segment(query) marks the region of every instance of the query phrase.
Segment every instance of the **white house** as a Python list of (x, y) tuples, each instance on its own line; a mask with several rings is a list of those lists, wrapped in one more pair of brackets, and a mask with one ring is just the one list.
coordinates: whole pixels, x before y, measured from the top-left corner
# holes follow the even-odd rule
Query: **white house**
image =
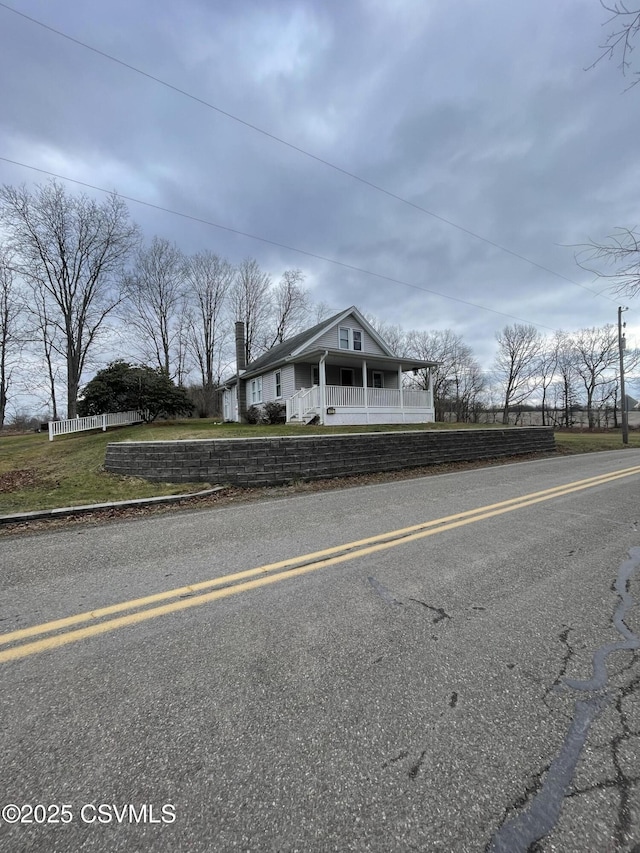
[[(417, 423), (434, 421), (433, 391), (430, 371), (435, 362), (397, 356), (355, 307), (351, 307), (276, 346), (248, 365), (244, 365), (244, 323), (236, 323), (236, 351), (239, 372), (225, 386), (223, 393), (223, 413), (226, 421), (243, 421), (249, 406), (275, 401), (286, 405), (286, 420), (290, 423), (308, 423), (312, 421), (327, 425)], [(403, 374), (427, 368), (430, 385), (426, 391), (403, 387)]]

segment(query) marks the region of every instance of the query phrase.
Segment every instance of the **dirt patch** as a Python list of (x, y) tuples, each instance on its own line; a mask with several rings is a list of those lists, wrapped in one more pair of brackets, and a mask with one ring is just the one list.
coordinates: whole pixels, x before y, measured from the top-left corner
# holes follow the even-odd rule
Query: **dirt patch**
[(43, 485), (45, 481), (41, 474), (35, 468), (27, 468), (8, 471), (0, 474), (0, 492), (8, 493), (28, 488), (38, 487)]

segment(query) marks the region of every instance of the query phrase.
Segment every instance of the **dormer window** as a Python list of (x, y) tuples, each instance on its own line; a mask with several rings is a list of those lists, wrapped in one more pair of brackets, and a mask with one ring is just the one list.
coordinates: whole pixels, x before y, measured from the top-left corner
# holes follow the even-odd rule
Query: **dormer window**
[(339, 348), (345, 350), (362, 351), (362, 332), (363, 331), (346, 327), (339, 327)]

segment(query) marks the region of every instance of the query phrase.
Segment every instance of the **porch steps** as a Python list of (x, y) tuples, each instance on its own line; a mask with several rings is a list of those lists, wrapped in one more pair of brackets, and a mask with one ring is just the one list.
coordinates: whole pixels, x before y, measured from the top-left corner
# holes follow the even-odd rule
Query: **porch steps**
[(307, 425), (314, 424), (319, 422), (319, 413), (314, 410), (309, 410), (302, 414), (302, 419), (299, 419), (297, 413), (293, 414), (290, 419), (290, 422), (295, 423), (301, 422)]

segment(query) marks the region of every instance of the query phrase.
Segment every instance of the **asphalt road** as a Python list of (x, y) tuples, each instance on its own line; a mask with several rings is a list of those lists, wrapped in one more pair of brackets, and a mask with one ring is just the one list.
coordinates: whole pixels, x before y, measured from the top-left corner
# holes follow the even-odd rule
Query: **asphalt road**
[(0, 539), (0, 807), (0, 853), (102, 851), (301, 851), (470, 851), (591, 853), (640, 850), (640, 451), (628, 451), (544, 460), (209, 510), (192, 511)]

